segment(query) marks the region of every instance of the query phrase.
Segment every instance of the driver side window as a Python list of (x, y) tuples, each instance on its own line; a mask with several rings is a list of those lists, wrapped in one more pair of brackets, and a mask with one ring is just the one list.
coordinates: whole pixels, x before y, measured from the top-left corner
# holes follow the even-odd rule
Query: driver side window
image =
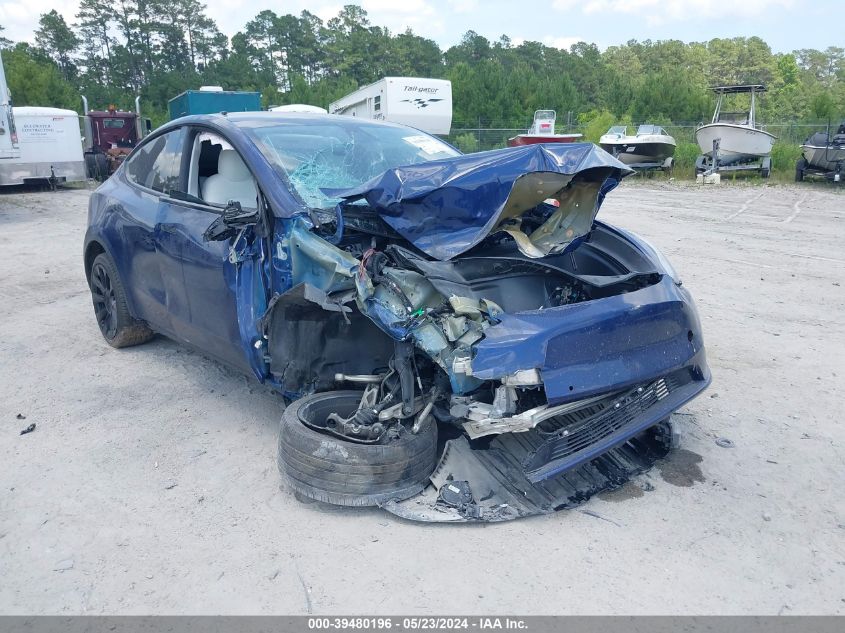
[(216, 134), (204, 131), (197, 134), (194, 139), (192, 157), (189, 173), (188, 194), (214, 206), (226, 206), (228, 202), (233, 200), (239, 202), (242, 208), (256, 209), (258, 192), (254, 178), (246, 164), (236, 150), (223, 138)]

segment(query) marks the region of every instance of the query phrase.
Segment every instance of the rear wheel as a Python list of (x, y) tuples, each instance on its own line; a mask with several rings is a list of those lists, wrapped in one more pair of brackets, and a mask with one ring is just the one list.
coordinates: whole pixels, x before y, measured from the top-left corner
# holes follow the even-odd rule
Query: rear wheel
[(89, 282), (96, 321), (104, 338), (112, 347), (119, 348), (140, 344), (150, 339), (154, 334), (144, 323), (133, 318), (130, 313), (126, 301), (126, 294), (114, 263), (108, 253), (100, 253), (92, 262), (89, 278)]
[(96, 155), (87, 152), (84, 156), (87, 177), (91, 179), (96, 179), (97, 170), (96, 161)]
[(109, 159), (106, 155), (97, 153), (95, 156), (96, 170), (96, 180), (103, 182), (109, 177)]
[(354, 412), (361, 400), (362, 391), (331, 391), (309, 395), (290, 404), (283, 413), (279, 435), (278, 467), (293, 490), (308, 498), (343, 506), (364, 506), (379, 505), (393, 499), (406, 499), (422, 491), (436, 465), (437, 453), (437, 424), (431, 418), (416, 435), (401, 424), (396, 424), (378, 444), (356, 443), (312, 427), (327, 426), (327, 418), (333, 412), (345, 417)]

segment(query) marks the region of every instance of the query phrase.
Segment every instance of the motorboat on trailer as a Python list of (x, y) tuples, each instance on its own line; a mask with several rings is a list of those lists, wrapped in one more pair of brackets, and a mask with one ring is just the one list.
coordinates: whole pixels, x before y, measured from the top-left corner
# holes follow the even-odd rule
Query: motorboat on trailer
[[(742, 170), (758, 170), (763, 177), (769, 177), (771, 169), (771, 151), (777, 137), (764, 130), (756, 122), (756, 99), (758, 94), (767, 91), (763, 84), (720, 86), (712, 88), (717, 96), (717, 103), (711, 123), (698, 127), (695, 132), (696, 140), (702, 152), (696, 163), (696, 173)], [(727, 95), (750, 94), (749, 108), (739, 111), (725, 111), (723, 107)]]
[(649, 124), (644, 124), (637, 127), (635, 134), (628, 134), (628, 127), (623, 125), (613, 126), (600, 139), (600, 147), (610, 153), (623, 163), (635, 169), (661, 168), (667, 171), (671, 169), (676, 145), (676, 140), (660, 126)]
[(842, 182), (845, 177), (845, 121), (839, 125), (835, 134), (831, 135), (829, 131), (813, 133), (801, 146), (803, 156), (797, 161), (795, 180), (801, 182), (806, 175), (819, 175), (835, 182)]
[(518, 135), (508, 139), (507, 144), (510, 147), (546, 143), (570, 143), (578, 141), (584, 136), (578, 133), (566, 134), (555, 134), (555, 128), (556, 112), (553, 110), (537, 110), (534, 114), (533, 122), (527, 133)]

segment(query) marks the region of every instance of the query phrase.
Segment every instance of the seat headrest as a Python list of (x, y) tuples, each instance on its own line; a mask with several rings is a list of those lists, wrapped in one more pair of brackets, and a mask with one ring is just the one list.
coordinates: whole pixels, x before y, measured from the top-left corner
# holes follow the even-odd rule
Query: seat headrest
[(235, 150), (231, 149), (225, 149), (220, 152), (218, 160), (218, 173), (228, 180), (235, 181), (248, 180), (251, 176), (247, 167)]

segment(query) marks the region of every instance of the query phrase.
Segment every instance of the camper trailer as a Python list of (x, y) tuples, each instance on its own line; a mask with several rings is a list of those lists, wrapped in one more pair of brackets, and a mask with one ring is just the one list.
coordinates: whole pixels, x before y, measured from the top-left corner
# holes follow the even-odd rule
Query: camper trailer
[(52, 184), (87, 180), (78, 116), (75, 111), (48, 107), (15, 107), (12, 109), (17, 139), (17, 157), (2, 160), (0, 171), (0, 185), (12, 185), (45, 182)]
[(330, 104), (328, 113), (374, 119), (403, 124), (433, 134), (449, 134), (452, 120), (452, 90), (450, 81), (437, 79), (405, 77), (386, 77), (379, 81), (364, 87)]

